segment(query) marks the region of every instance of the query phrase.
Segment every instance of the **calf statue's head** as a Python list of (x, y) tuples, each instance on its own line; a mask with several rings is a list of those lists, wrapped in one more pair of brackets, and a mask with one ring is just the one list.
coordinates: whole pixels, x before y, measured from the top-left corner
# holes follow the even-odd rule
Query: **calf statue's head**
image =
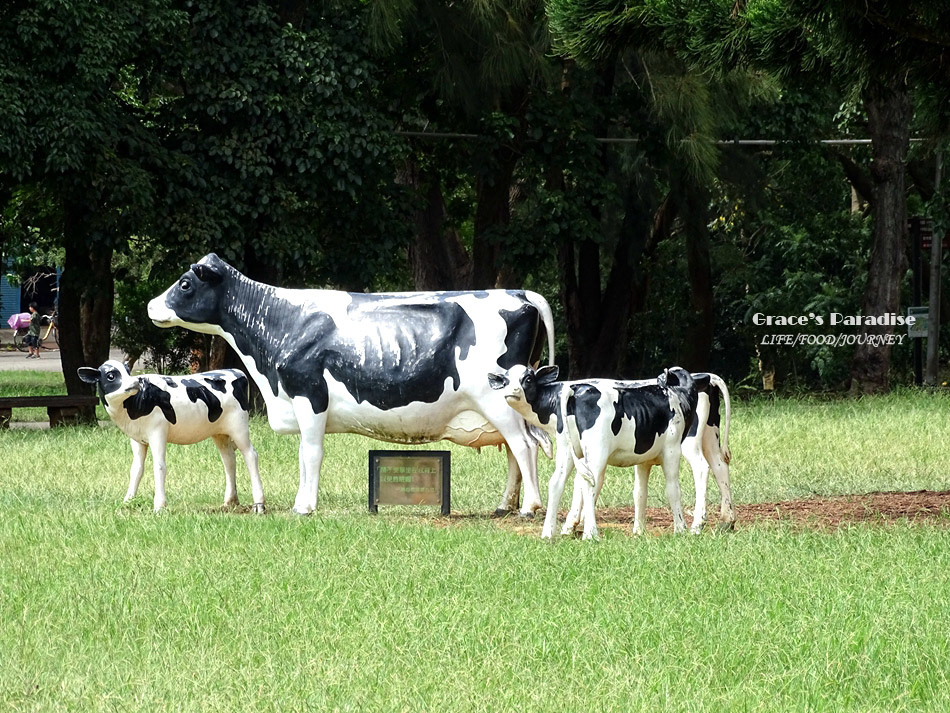
[(698, 398), (697, 386), (691, 373), (681, 367), (675, 366), (664, 370), (657, 378), (658, 385), (667, 392), (670, 398), (672, 408), (674, 400), (678, 403), (686, 423), (687, 430), (690, 429), (695, 415)]
[(503, 374), (489, 373), (488, 378), (491, 388), (502, 392), (509, 406), (525, 419), (529, 433), (549, 458), (553, 457), (553, 446), (547, 433), (536, 425), (542, 421), (547, 422), (553, 414), (547, 414), (541, 419), (543, 408), (538, 408), (539, 387), (554, 383), (558, 375), (558, 366), (544, 366), (536, 371), (530, 367), (516, 364)]
[(150, 301), (148, 305), (148, 317), (159, 327), (183, 326), (198, 332), (215, 333), (215, 327), (220, 324), (222, 284), (230, 266), (211, 252), (195, 264), (162, 294)]
[(83, 382), (96, 385), (98, 394), (103, 406), (117, 406), (131, 396), (139, 392), (141, 385), (139, 379), (132, 376), (127, 365), (114, 360), (107, 360), (98, 369), (90, 367), (80, 367), (77, 371), (79, 377)]
[(557, 366), (544, 366), (536, 371), (530, 367), (516, 364), (503, 374), (488, 373), (488, 377), (491, 388), (502, 391), (505, 398), (509, 405), (523, 415), (527, 415), (531, 410), (531, 406), (537, 402), (539, 386), (549, 385), (557, 380), (559, 370)]

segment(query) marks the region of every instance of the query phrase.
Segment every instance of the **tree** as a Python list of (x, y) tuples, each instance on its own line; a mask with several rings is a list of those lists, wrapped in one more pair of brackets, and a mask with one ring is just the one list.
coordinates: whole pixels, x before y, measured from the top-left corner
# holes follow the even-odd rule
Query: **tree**
[[(692, 65), (720, 73), (741, 65), (764, 68), (785, 76), (802, 75), (831, 82), (844, 80), (862, 100), (868, 119), (868, 130), (873, 142), (872, 181), (864, 183), (873, 192), (874, 240), (862, 310), (865, 315), (879, 315), (897, 311), (906, 239), (905, 168), (912, 117), (912, 86), (935, 81), (935, 60), (946, 61), (950, 14), (943, 5), (926, 1), (908, 4), (885, 0), (869, 3), (846, 0), (814, 0), (804, 3), (770, 0), (684, 4), (652, 2), (628, 3), (551, 0), (549, 8), (554, 28), (566, 50), (590, 61), (631, 46), (666, 44)], [(851, 368), (852, 391), (867, 392), (888, 389), (890, 346), (857, 348)], [(890, 333), (894, 327), (884, 327), (881, 332)]]
[(126, 237), (148, 226), (156, 181), (151, 169), (161, 163), (163, 151), (149, 124), (148, 98), (156, 93), (162, 80), (161, 55), (185, 19), (168, 0), (103, 3), (85, 0), (70, 3), (13, 1), (0, 7), (0, 183), (10, 196), (14, 191), (26, 213), (23, 220), (61, 241), (65, 254), (59, 297), (63, 371), (69, 394), (86, 391), (76, 375), (77, 366), (99, 363), (107, 358), (113, 294), (111, 255)]

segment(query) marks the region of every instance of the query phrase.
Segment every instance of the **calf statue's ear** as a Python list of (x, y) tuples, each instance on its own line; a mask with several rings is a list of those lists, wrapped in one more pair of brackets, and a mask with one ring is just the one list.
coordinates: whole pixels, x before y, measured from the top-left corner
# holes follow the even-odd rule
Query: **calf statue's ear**
[(555, 365), (547, 366), (539, 368), (536, 372), (536, 379), (539, 384), (549, 384), (554, 382), (557, 380), (559, 373), (559, 367)]
[(488, 379), (489, 383), (492, 389), (498, 390), (504, 388), (509, 382), (506, 376), (492, 373), (488, 373)]
[(99, 370), (91, 367), (81, 367), (76, 370), (79, 377), (83, 382), (91, 384), (97, 384), (99, 380)]
[(191, 269), (199, 280), (213, 284), (218, 284), (222, 282), (223, 278), (222, 274), (217, 269), (205, 264), (197, 263), (199, 264), (192, 264)]

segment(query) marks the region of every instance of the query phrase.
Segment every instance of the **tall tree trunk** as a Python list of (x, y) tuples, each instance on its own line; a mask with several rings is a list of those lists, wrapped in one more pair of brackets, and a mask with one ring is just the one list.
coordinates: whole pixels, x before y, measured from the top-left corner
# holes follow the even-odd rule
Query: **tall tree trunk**
[[(89, 386), (78, 379), (77, 369), (82, 366), (98, 366), (108, 359), (111, 334), (111, 323), (114, 301), (114, 285), (111, 265), (113, 249), (89, 241), (87, 213), (82, 205), (66, 205), (64, 227), (65, 260), (61, 277), (58, 302), (61, 357), (61, 364), (68, 394), (89, 394)], [(94, 421), (94, 409), (88, 409), (80, 416), (83, 421)]]
[(701, 187), (693, 185), (684, 188), (685, 202), (683, 214), (685, 233), (688, 275), (690, 288), (690, 310), (686, 323), (686, 338), (682, 348), (682, 367), (692, 371), (707, 371), (714, 338), (714, 305), (708, 221), (708, 192)]
[(492, 159), (493, 170), (483, 173), (476, 178), (476, 210), (474, 218), (472, 287), (476, 289), (492, 288), (496, 286), (499, 273), (499, 246), (493, 239), (492, 232), (499, 227), (507, 226), (510, 221), (510, 201), (512, 180), (517, 159), (517, 154), (511, 147), (503, 146), (494, 152)]
[(446, 215), (443, 194), (438, 176), (419, 168), (415, 161), (407, 163), (397, 178), (398, 182), (415, 188), (421, 202), (419, 208), (414, 211), (415, 235), (407, 251), (415, 288), (419, 290), (456, 290), (469, 288), (471, 284), (472, 268), (471, 261), (455, 230), (447, 230), (445, 226)]
[[(868, 116), (868, 125), (872, 140), (872, 163), (874, 234), (867, 283), (862, 304), (862, 315), (877, 316), (899, 311), (900, 279), (906, 268), (906, 212), (905, 175), (912, 109), (908, 88), (903, 77), (893, 77), (884, 81), (872, 82), (862, 93)], [(851, 366), (851, 392), (856, 393), (884, 392), (889, 388), (891, 346), (866, 344), (856, 347)], [(865, 327), (868, 335), (885, 335), (894, 333), (894, 327)]]

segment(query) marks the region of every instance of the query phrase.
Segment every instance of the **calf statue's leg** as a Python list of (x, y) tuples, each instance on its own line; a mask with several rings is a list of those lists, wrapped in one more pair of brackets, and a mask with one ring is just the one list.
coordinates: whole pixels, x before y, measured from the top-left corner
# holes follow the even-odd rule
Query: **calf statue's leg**
[(688, 439), (683, 446), (683, 455), (689, 464), (693, 474), (695, 487), (695, 502), (691, 532), (698, 535), (705, 527), (707, 520), (707, 513), (706, 498), (708, 483), (709, 465), (700, 448), (700, 444), (694, 439)]
[(703, 451), (712, 471), (720, 492), (721, 501), (719, 530), (731, 530), (735, 527), (736, 513), (732, 499), (730, 480), (729, 465), (723, 460), (720, 448), (718, 429), (708, 428), (704, 434), (703, 445)]
[(144, 472), (145, 459), (148, 447), (147, 445), (134, 440), (130, 440), (133, 456), (133, 460), (130, 471), (130, 479), (128, 489), (123, 502), (127, 502), (135, 497), (142, 477)]
[(226, 483), (224, 497), (224, 505), (229, 506), (237, 506), (239, 502), (236, 485), (236, 464), (235, 447), (229, 436), (225, 435), (213, 435), (212, 439), (219, 452), (225, 471), (225, 477)]
[(251, 444), (249, 438), (246, 433), (237, 433), (232, 439), (239, 451), (240, 450), (249, 474), (251, 482), (253, 502), (252, 512), (262, 515), (266, 511), (263, 487), (259, 471), (258, 454)]
[(574, 468), (572, 459), (568, 451), (568, 447), (558, 447), (556, 455), (555, 469), (549, 481), (548, 488), (548, 501), (546, 514), (542, 532), (542, 538), (551, 538), (557, 523), (557, 510), (567, 479)]
[(686, 528), (682, 505), (679, 478), (679, 474), (681, 454), (678, 442), (675, 448), (671, 449), (664, 457), (662, 465), (666, 482), (666, 494), (672, 511), (674, 532), (683, 532)]
[(155, 485), (153, 508), (156, 513), (162, 510), (166, 505), (165, 483), (167, 470), (166, 461), (166, 452), (167, 436), (164, 431), (158, 431), (149, 438), (149, 446), (152, 451), (153, 468)]
[(647, 500), (648, 484), (649, 476), (652, 465), (648, 464), (636, 464), (635, 469), (634, 500), (634, 521), (632, 532), (635, 536), (645, 534), (645, 516)]

